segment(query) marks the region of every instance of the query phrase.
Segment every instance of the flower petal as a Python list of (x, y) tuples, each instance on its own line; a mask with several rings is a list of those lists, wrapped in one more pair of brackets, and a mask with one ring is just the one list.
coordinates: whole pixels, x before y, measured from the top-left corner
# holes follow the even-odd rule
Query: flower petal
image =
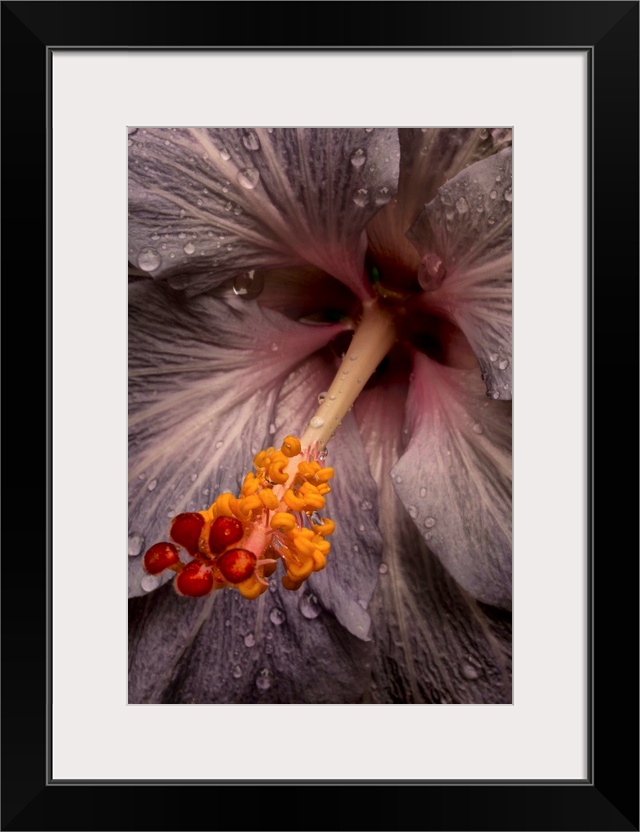
[[(402, 401), (402, 385), (396, 384), (366, 392), (356, 411), (374, 476), (379, 486), (381, 528), (384, 540), (384, 561), (381, 566), (378, 585), (369, 609), (372, 619), (372, 635), (375, 645), (373, 676), (369, 700), (375, 703), (492, 703), (511, 701), (511, 642), (509, 614), (477, 603), (454, 581), (431, 551), (412, 520), (412, 503), (405, 509), (394, 490), (394, 483), (389, 474), (403, 452), (405, 441), (402, 407), (393, 405), (393, 401)], [(384, 439), (381, 443), (381, 425), (384, 425)], [(414, 467), (410, 478), (417, 477)], [(402, 484), (395, 481), (395, 490)]]
[(397, 198), (374, 217), (367, 229), (371, 249), (377, 262), (383, 271), (404, 272), (414, 277), (419, 265), (420, 259), (405, 237), (406, 230), (411, 227), (422, 208), (435, 197), (439, 188), (471, 164), (494, 154), (511, 142), (511, 131), (503, 129), (435, 128), (412, 128), (399, 130), (401, 154), (400, 173)]
[(367, 222), (396, 192), (400, 149), (396, 130), (302, 129), (171, 129), (139, 129), (129, 137), (130, 185), (129, 260), (155, 277), (173, 277), (175, 283), (196, 292), (254, 268), (282, 267), (304, 263), (315, 265), (344, 282), (361, 298), (371, 295), (363, 268), (366, 239), (362, 232)]
[[(348, 631), (360, 639), (368, 639), (371, 619), (366, 611), (377, 581), (377, 571), (382, 555), (382, 540), (378, 529), (377, 488), (369, 473), (367, 460), (357, 426), (352, 414), (347, 414), (340, 428), (329, 443), (327, 464), (335, 469), (324, 513), (335, 522), (335, 531), (329, 538), (331, 549), (326, 568), (310, 576), (308, 584), (324, 609), (331, 611)], [(280, 433), (276, 433), (276, 441), (285, 437), (292, 423), (301, 434), (318, 407), (318, 394), (329, 387), (337, 368), (332, 361), (315, 355), (293, 371), (283, 386), (277, 409), (276, 423), (282, 422)]]
[(414, 365), (414, 376), (407, 405), (407, 420), (411, 438), (408, 447), (393, 469), (394, 486), (421, 535), (458, 583), (476, 599), (488, 604), (509, 608), (511, 603), (511, 404), (485, 400), (481, 384), (474, 372), (445, 367), (417, 353)]
[[(425, 299), (431, 310), (439, 309), (454, 320), (466, 335), (475, 353), (486, 381), (488, 393), (495, 399), (510, 399), (512, 387), (512, 235), (511, 148), (507, 149), (472, 166), (441, 187), (436, 198), (425, 207), (407, 235), (416, 247), (425, 265), (422, 281), (424, 288), (435, 289)], [(433, 270), (432, 263), (437, 263), (440, 268)]]
[[(146, 281), (130, 285), (130, 448), (129, 455), (130, 493), (129, 574), (131, 595), (141, 594), (144, 575), (140, 554), (153, 543), (166, 540), (171, 518), (182, 511), (197, 511), (208, 506), (218, 494), (228, 490), (238, 493), (244, 474), (252, 468), (252, 456), (268, 444), (278, 390), (293, 366), (344, 330), (340, 325), (304, 326), (249, 301), (221, 300), (203, 296), (188, 301), (163, 284)], [(145, 581), (145, 588), (152, 588), (153, 582)]]
[(148, 597), (130, 600), (129, 703), (349, 703), (361, 701), (371, 673), (372, 645), (350, 635), (329, 612), (324, 611), (307, 588), (291, 593), (272, 578), (270, 585), (273, 589), (254, 602), (248, 602), (235, 591), (221, 591), (203, 600), (181, 598), (167, 586)]

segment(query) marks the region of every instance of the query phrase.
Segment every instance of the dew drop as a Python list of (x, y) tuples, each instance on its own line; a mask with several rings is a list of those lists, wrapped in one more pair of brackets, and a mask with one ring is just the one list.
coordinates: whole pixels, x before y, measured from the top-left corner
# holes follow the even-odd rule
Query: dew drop
[(147, 487), (149, 491), (153, 491), (156, 487), (158, 483), (158, 479), (153, 479), (149, 482)]
[(356, 190), (353, 194), (352, 198), (355, 205), (359, 207), (364, 207), (368, 205), (369, 201), (369, 194), (368, 190), (364, 188), (361, 188)]
[(381, 563), (378, 570), (380, 574), (384, 574), (383, 575), (388, 573), (388, 568), (387, 564), (383, 563)]
[(140, 269), (146, 272), (153, 272), (160, 266), (162, 257), (159, 252), (155, 249), (147, 247), (142, 249), (141, 250), (138, 255), (138, 265)]
[(144, 535), (133, 531), (128, 538), (128, 555), (131, 557), (136, 557), (141, 553), (144, 545)]
[(264, 288), (264, 277), (262, 273), (256, 273), (254, 269), (240, 275), (235, 278), (233, 284), (233, 290), (235, 294), (245, 300), (252, 300), (260, 296)]
[(424, 522), (425, 527), (428, 528), (432, 528), (436, 523), (436, 522), (435, 518), (431, 517), (427, 517)]
[(456, 202), (456, 207), (459, 214), (464, 214), (468, 212), (469, 208), (468, 202), (464, 197), (460, 197)]
[(160, 582), (160, 578), (156, 575), (146, 575), (141, 579), (140, 584), (141, 588), (146, 592), (150, 592), (157, 588)]
[(498, 366), (500, 370), (504, 370), (508, 368), (509, 364), (509, 362), (507, 359), (503, 359), (499, 361)]
[(183, 250), (186, 254), (190, 255), (194, 253), (195, 251), (195, 245), (191, 242), (189, 242), (184, 245)]
[(232, 673), (233, 678), (237, 679), (241, 678), (242, 675), (242, 671), (239, 665), (236, 665), (233, 670)]
[(318, 403), (321, 404), (325, 401), (328, 392), (324, 391), (318, 394)]
[(396, 478), (396, 482), (400, 484), (401, 482), (402, 484), (403, 480), (402, 476), (398, 475)]
[(323, 419), (319, 417), (316, 416), (311, 419), (309, 423), (310, 427), (316, 429), (323, 427), (325, 423)]
[(391, 197), (391, 193), (389, 189), (385, 185), (377, 190), (374, 199), (375, 205), (382, 206), (390, 202)]
[(410, 505), (408, 508), (409, 515), (413, 518), (415, 519), (416, 518), (418, 513), (417, 509), (414, 505)]
[(473, 424), (472, 428), (473, 432), (479, 435), (483, 434), (483, 426), (479, 423), (477, 422)]
[(434, 253), (428, 253), (423, 257), (419, 267), (417, 276), (420, 286), (425, 290), (438, 288), (446, 275), (446, 270), (442, 258), (438, 255)]
[(498, 355), (497, 353), (489, 353), (489, 359), (491, 362), (495, 362), (497, 361), (499, 356)]
[(299, 610), (304, 617), (311, 620), (317, 618), (321, 612), (321, 607), (315, 594), (307, 593), (300, 597), (299, 604), (298, 603)]
[(223, 440), (218, 440), (216, 443), (215, 447), (216, 449), (220, 449), (223, 445), (224, 444)]
[(489, 195), (490, 195), (490, 198), (494, 200), (497, 198), (497, 192), (496, 190), (492, 190)]
[(492, 397), (494, 400), (498, 400), (500, 396), (500, 395), (499, 391), (494, 391), (492, 395)]
[(256, 187), (260, 178), (259, 172), (256, 168), (248, 167), (239, 171), (237, 175), (237, 181), (244, 189), (252, 189)]
[(187, 236), (185, 232), (179, 232), (178, 234), (178, 238), (182, 240), (187, 238), (185, 237)]
[(270, 620), (274, 625), (279, 626), (283, 624), (285, 620), (285, 616), (282, 610), (275, 608), (271, 610), (271, 611), (269, 616)]
[(256, 679), (256, 686), (259, 690), (264, 691), (268, 690), (271, 685), (271, 675), (268, 669), (264, 668), (259, 674)]
[(250, 648), (254, 646), (255, 644), (255, 639), (254, 634), (250, 633), (244, 637), (244, 643), (246, 647)]
[(362, 531), (366, 530), (365, 529), (365, 525), (364, 524), (360, 524), (359, 526), (359, 530)]
[(425, 487), (422, 487), (420, 490), (420, 497), (424, 498), (425, 496), (426, 498), (427, 491)]
[(365, 132), (368, 133), (369, 133), (373, 132), (375, 128), (365, 128)]
[(358, 553), (359, 551), (359, 547), (357, 544), (353, 544), (352, 549), (354, 553)]
[(462, 674), (465, 679), (473, 681), (477, 679), (479, 675), (478, 671), (475, 667), (470, 664), (464, 664), (462, 668)]
[(360, 505), (360, 507), (363, 511), (367, 511), (372, 510), (373, 506), (371, 502), (367, 500), (363, 500)]
[(350, 159), (351, 163), (354, 167), (359, 168), (366, 163), (366, 154), (364, 149), (360, 148), (355, 150)]
[(185, 209), (181, 209), (179, 213), (180, 218), (184, 218), (186, 215), (186, 211)]
[(229, 160), (231, 155), (229, 151), (224, 147), (223, 147), (219, 149), (219, 154), (221, 158), (224, 162)]
[(278, 351), (278, 347), (277, 343), (273, 342), (272, 341), (270, 348), (272, 352), (276, 352)]
[(242, 142), (245, 148), (251, 151), (257, 151), (260, 147), (260, 143), (258, 138), (256, 134), (251, 131), (248, 131), (243, 135)]
[(504, 198), (507, 202), (511, 203), (512, 201), (512, 190), (511, 188), (507, 188), (504, 193)]
[(269, 427), (269, 433), (270, 435), (274, 435), (276, 432), (276, 425), (273, 423), (271, 423)]
[(479, 135), (480, 139), (484, 141), (488, 138), (489, 133), (488, 129), (484, 128), (480, 130)]

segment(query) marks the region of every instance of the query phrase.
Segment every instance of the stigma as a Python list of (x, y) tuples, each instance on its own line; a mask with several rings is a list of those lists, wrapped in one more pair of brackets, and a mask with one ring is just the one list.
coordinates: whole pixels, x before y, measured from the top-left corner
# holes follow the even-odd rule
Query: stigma
[[(321, 514), (330, 490), (328, 482), (333, 476), (333, 468), (323, 467), (324, 455), (319, 453), (317, 442), (303, 451), (300, 439), (287, 435), (278, 451), (273, 446), (261, 451), (254, 457), (254, 470), (246, 473), (239, 496), (224, 492), (205, 510), (180, 514), (173, 518), (169, 532), (171, 542), (160, 542), (148, 549), (143, 560), (145, 571), (154, 576), (168, 569), (175, 572), (174, 587), (178, 594), (190, 597), (203, 597), (219, 589), (237, 589), (244, 598), (254, 600), (267, 590), (269, 579), (281, 564), (284, 572), (280, 580), (287, 590), (298, 590), (311, 574), (325, 568), (331, 545), (326, 539), (334, 530), (335, 523)], [(182, 548), (190, 560), (185, 561), (179, 552)]]

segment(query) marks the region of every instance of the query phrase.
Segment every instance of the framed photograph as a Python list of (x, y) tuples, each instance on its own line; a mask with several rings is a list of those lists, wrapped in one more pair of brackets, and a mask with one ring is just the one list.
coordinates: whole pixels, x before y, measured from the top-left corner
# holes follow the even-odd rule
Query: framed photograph
[[(638, 3), (93, 3), (2, 3), (5, 113), (18, 114), (20, 128), (5, 129), (5, 241), (5, 274), (37, 274), (42, 301), (36, 329), (46, 333), (46, 446), (25, 443), (46, 459), (44, 533), (31, 557), (30, 583), (16, 591), (17, 561), (5, 557), (3, 829), (464, 829), (638, 829), (637, 702), (637, 561), (624, 518), (636, 515), (611, 436), (637, 436), (637, 409), (615, 406), (613, 394), (637, 379)], [(293, 817), (257, 815), (269, 786), (297, 806)], [(357, 818), (339, 813), (323, 790), (352, 789)], [(33, 485), (32, 467), (21, 466), (8, 500)], [(24, 388), (24, 359), (7, 371)]]

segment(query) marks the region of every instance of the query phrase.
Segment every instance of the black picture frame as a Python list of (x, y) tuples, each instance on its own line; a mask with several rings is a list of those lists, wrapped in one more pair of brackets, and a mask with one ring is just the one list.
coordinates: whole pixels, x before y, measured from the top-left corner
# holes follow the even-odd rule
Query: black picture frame
[[(316, 829), (533, 830), (638, 830), (638, 557), (636, 488), (629, 489), (621, 475), (629, 457), (636, 471), (638, 424), (638, 2), (447, 2), (301, 3), (2, 2), (3, 203), (3, 272), (12, 316), (4, 325), (12, 344), (4, 363), (12, 447), (16, 437), (23, 437), (18, 464), (8, 463), (4, 526), (2, 666), (2, 830)], [(51, 273), (50, 224), (51, 56), (55, 49), (151, 49), (176, 48), (315, 49), (581, 49), (589, 54), (591, 91), (589, 213), (591, 228), (589, 267), (589, 608), (588, 775), (585, 781), (364, 782), (352, 781), (233, 783), (138, 782), (62, 782), (49, 780), (49, 739), (51, 635), (46, 561), (51, 557), (50, 509), (51, 503)], [(24, 428), (43, 412), (33, 406), (40, 391), (48, 429)], [(148, 790), (170, 786), (159, 801)], [(45, 477), (35, 476), (45, 459)], [(277, 789), (266, 801), (268, 786)]]

